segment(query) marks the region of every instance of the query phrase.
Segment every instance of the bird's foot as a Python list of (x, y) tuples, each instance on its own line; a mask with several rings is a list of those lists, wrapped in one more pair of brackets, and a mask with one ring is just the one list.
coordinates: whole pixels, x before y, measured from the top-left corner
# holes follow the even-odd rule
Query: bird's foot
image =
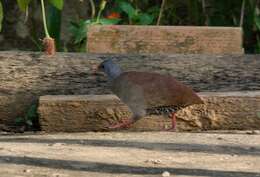
[(172, 128), (165, 129), (163, 130), (170, 132), (176, 132), (176, 127), (170, 127)]
[(164, 129), (164, 131), (175, 132), (176, 132), (176, 119), (175, 112), (174, 112), (170, 115), (171, 119), (171, 124), (172, 124), (170, 128)]
[(162, 131), (173, 132), (177, 132), (176, 126), (172, 126), (170, 127), (165, 125), (161, 130)]
[(122, 122), (114, 124), (107, 127), (109, 130), (115, 130), (119, 129), (130, 128), (130, 127), (133, 123), (134, 121), (131, 119), (125, 119), (121, 120), (121, 121)]

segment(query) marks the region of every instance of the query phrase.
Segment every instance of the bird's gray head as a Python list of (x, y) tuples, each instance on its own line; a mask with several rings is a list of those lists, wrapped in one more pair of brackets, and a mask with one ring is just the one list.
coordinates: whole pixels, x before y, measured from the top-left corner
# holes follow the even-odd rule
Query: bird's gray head
[(112, 61), (111, 59), (108, 59), (104, 61), (98, 66), (98, 70), (104, 72), (108, 75), (109, 79), (113, 80), (114, 79), (119, 76), (122, 72), (119, 66)]

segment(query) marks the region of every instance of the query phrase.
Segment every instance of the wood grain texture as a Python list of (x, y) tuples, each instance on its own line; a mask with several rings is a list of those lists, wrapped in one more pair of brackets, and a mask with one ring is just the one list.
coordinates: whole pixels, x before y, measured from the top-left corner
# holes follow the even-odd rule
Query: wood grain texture
[(165, 73), (170, 73), (178, 79), (191, 86), (197, 91), (230, 91), (253, 90), (260, 90), (260, 55), (243, 55), (239, 56), (223, 55), (216, 56), (206, 55), (112, 55), (90, 54), (58, 53), (52, 57), (47, 57), (41, 53), (27, 52), (0, 52), (0, 124), (13, 123), (14, 118), (23, 116), (32, 103), (37, 103), (39, 96), (46, 95), (71, 95), (94, 94), (106, 94), (110, 93), (108, 81), (106, 77), (100, 74), (93, 74), (91, 69), (94, 65), (98, 64), (104, 59), (110, 57), (125, 70), (132, 70)]
[(131, 115), (128, 110), (127, 106), (120, 102), (120, 101), (116, 96), (112, 95), (77, 95), (73, 96), (44, 96), (40, 97), (38, 111), (40, 116), (40, 120), (41, 130), (48, 132), (73, 132), (94, 131), (98, 131), (103, 130), (110, 120), (112, 122), (116, 120), (120, 120), (120, 117), (127, 117)]
[(159, 54), (157, 53), (166, 54), (174, 54), (179, 53), (184, 54), (243, 54), (242, 41), (242, 29), (237, 27), (205, 27), (183, 26), (157, 26), (113, 25), (91, 25), (88, 30), (87, 36), (87, 51), (94, 53), (120, 53)]
[[(39, 107), (40, 121), (42, 129), (47, 132), (56, 132), (54, 131), (65, 132), (96, 131), (104, 130), (106, 126), (121, 120), (123, 118), (129, 117), (131, 114), (125, 105), (119, 101), (117, 97), (113, 95), (85, 95), (83, 96), (44, 96), (40, 98)], [(179, 131), (206, 130), (228, 130), (237, 129), (241, 130), (256, 129), (260, 129), (260, 91), (256, 92), (231, 92), (221, 93), (217, 92), (199, 93), (206, 104), (200, 105), (196, 105), (185, 108), (177, 113), (177, 128)], [(134, 124), (130, 130), (137, 131), (150, 130), (148, 131), (161, 130), (171, 126), (170, 119), (166, 117), (158, 116), (147, 116)]]

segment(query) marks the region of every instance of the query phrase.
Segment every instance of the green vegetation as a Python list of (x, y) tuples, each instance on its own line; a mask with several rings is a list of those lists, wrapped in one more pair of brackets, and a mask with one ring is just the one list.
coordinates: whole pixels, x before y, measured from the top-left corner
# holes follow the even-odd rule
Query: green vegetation
[(0, 3), (0, 32), (2, 28), (3, 14), (3, 10), (1, 0)]
[[(110, 24), (148, 25), (180, 25), (211, 26), (242, 26), (244, 33), (244, 47), (247, 53), (260, 53), (260, 0), (177, 0), (144, 0), (140, 1), (136, 0), (88, 0), (92, 11), (89, 15), (89, 19), (81, 19), (78, 21), (73, 21), (69, 27), (73, 39), (72, 39), (75, 51), (84, 51), (86, 43), (86, 31), (88, 25), (97, 24), (105, 25)], [(63, 0), (44, 0), (47, 4), (47, 24), (49, 33), (51, 37), (55, 38), (56, 42), (56, 46), (59, 50), (63, 50), (60, 46), (60, 38), (61, 12), (63, 5)], [(32, 0), (17, 0), (18, 5), (22, 11), (26, 12)], [(0, 1), (0, 30), (3, 17), (3, 9)]]
[(19, 126), (26, 126), (24, 127), (28, 130), (39, 130), (39, 124), (38, 119), (37, 106), (38, 105), (34, 104), (33, 105), (32, 104), (26, 113), (24, 117), (17, 117), (15, 121), (16, 125)]
[(73, 41), (76, 46), (76, 51), (80, 52), (84, 52), (86, 48), (86, 35), (89, 24), (90, 25), (98, 24), (103, 25), (107, 25), (118, 24), (120, 20), (121, 19), (116, 18), (112, 19), (106, 18), (102, 18), (102, 13), (104, 10), (107, 4), (108, 3), (104, 0), (102, 0), (99, 6), (99, 10), (96, 17), (95, 11), (96, 11), (94, 2), (92, 0), (92, 18), (87, 20), (83, 20), (83, 19), (78, 22), (71, 22), (69, 29), (72, 34), (73, 38)]

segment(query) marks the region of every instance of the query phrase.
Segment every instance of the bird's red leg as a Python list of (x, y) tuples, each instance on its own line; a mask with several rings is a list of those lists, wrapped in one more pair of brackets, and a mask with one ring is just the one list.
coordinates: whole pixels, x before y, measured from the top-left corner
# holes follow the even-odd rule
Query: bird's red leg
[(170, 117), (171, 119), (172, 127), (166, 130), (169, 131), (176, 131), (176, 116), (174, 111), (173, 114), (172, 112)]

